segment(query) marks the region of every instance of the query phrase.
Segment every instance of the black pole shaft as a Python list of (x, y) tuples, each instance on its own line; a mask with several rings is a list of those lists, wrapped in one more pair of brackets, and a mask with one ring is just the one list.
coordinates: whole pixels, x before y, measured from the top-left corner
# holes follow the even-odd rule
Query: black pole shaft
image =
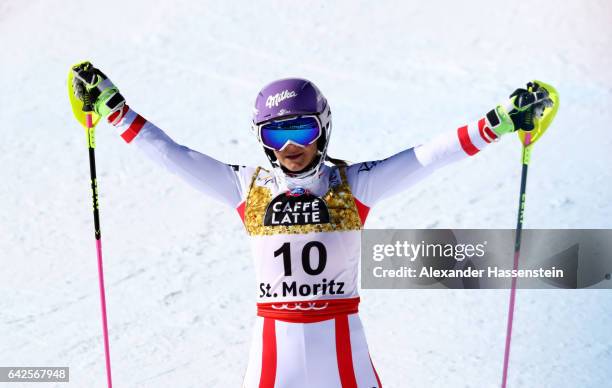
[(96, 240), (101, 240), (101, 235), (100, 224), (98, 195), (97, 180), (96, 172), (95, 155), (95, 149), (90, 145), (88, 149), (89, 151), (90, 179), (91, 177), (92, 202), (93, 206), (94, 226), (95, 236)]
[[(523, 147), (522, 156), (522, 164), (521, 179), (518, 211), (514, 252), (513, 269), (514, 271), (518, 270), (524, 215), (526, 199), (526, 190), (528, 170), (530, 155), (531, 134), (526, 134), (525, 142)], [(506, 388), (508, 372), (514, 315), (517, 281), (517, 277), (512, 277), (511, 289), (507, 321), (507, 326), (503, 366), (502, 382), (501, 387)]]
[(105, 362), (107, 378), (107, 387), (112, 388), (112, 381), (109, 338), (108, 333), (108, 328), (104, 279), (102, 254), (101, 237), (97, 181), (95, 159), (95, 147), (94, 126), (92, 122), (92, 115), (89, 111), (86, 118), (88, 145), (92, 198), (94, 221), (94, 228), (96, 243), (98, 271), (99, 287), (102, 321), (105, 356)]
[(522, 166), (521, 178), (520, 193), (518, 211), (516, 231), (515, 248), (515, 252), (520, 251), (522, 232), (523, 224), (523, 219), (525, 207), (526, 199), (526, 191), (528, 168), (529, 164), (523, 163)]

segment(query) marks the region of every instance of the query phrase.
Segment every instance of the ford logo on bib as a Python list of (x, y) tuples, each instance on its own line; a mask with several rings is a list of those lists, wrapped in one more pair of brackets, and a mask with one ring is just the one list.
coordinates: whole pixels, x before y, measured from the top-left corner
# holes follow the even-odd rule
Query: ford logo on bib
[(264, 226), (285, 226), (315, 224), (322, 224), (330, 222), (329, 211), (324, 200), (314, 195), (307, 190), (300, 188), (295, 188), (285, 193), (282, 193), (274, 198), (267, 206), (264, 218)]

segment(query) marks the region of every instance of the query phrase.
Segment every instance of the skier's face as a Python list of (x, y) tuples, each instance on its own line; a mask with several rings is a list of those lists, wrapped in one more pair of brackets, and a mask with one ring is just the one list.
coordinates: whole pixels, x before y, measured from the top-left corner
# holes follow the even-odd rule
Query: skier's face
[(314, 159), (317, 153), (317, 144), (315, 142), (306, 147), (302, 147), (292, 144), (287, 145), (285, 149), (281, 151), (274, 151), (274, 153), (281, 165), (290, 171), (297, 172), (307, 167)]

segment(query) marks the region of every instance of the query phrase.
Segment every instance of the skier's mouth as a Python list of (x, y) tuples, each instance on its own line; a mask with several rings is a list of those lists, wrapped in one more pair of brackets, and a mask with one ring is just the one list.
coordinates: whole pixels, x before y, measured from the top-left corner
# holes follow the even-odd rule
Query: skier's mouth
[(298, 153), (290, 155), (286, 155), (285, 157), (290, 160), (296, 160), (300, 158), (303, 154), (301, 151), (300, 153)]

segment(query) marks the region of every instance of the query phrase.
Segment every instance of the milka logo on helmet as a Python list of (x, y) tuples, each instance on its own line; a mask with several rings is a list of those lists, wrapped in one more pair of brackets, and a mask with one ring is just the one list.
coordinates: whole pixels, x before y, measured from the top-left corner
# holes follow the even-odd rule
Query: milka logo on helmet
[(293, 91), (284, 90), (284, 91), (268, 96), (268, 97), (266, 101), (266, 105), (268, 108), (272, 108), (274, 106), (278, 106), (280, 102), (281, 102), (287, 99), (292, 98), (297, 96), (297, 92)]

